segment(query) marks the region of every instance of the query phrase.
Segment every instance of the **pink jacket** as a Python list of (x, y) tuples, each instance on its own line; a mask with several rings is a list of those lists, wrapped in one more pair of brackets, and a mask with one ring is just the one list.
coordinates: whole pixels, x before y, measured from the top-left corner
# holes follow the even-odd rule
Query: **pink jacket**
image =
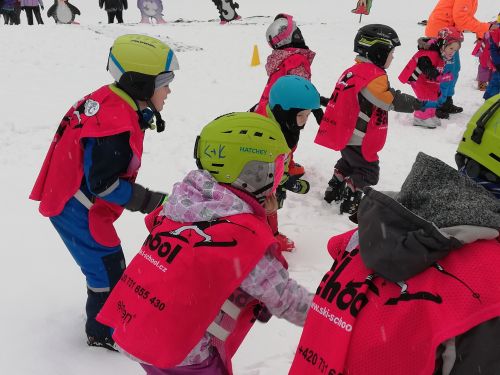
[(265, 116), (266, 114), (266, 108), (269, 98), (269, 93), (274, 82), (284, 75), (297, 75), (310, 80), (311, 78), (311, 65), (316, 53), (308, 49), (294, 48), (285, 48), (287, 49), (273, 50), (272, 53), (267, 57), (266, 69), (268, 76), (268, 81), (261, 96), (256, 112)]
[[(268, 230), (264, 210), (256, 201), (246, 194), (231, 187), (217, 183), (208, 172), (201, 170), (196, 170), (189, 173), (182, 182), (175, 184), (171, 195), (160, 212), (153, 213), (147, 217), (148, 227), (152, 226), (151, 220), (159, 220), (163, 217), (174, 223), (191, 223), (208, 222), (213, 223), (219, 219), (230, 217), (236, 218), (250, 215)], [(256, 300), (262, 302), (272, 314), (298, 325), (303, 326), (313, 295), (289, 277), (287, 272), (273, 254), (278, 245), (273, 241), (261, 258), (228, 299), (238, 306), (247, 304), (239, 302)], [(227, 370), (231, 371), (230, 361), (233, 353), (226, 353), (227, 345), (222, 345), (215, 336), (209, 333), (210, 329), (202, 327), (207, 330), (193, 347), (190, 352), (178, 366), (198, 365), (209, 358), (216, 347), (227, 366)], [(116, 296), (118, 285), (112, 293), (108, 302), (101, 312), (100, 317), (104, 315), (106, 324), (111, 323), (107, 320), (111, 316), (114, 306), (108, 305)], [(251, 325), (245, 328), (237, 325), (235, 331), (239, 328), (245, 332), (234, 332), (236, 336), (234, 348), (229, 345), (229, 350), (233, 352), (237, 349), (236, 341), (242, 340)], [(223, 326), (230, 316), (220, 310), (213, 322), (217, 325)], [(146, 283), (152, 291), (153, 285), (146, 276), (135, 280), (140, 284)], [(123, 300), (124, 306), (130, 306), (129, 301)], [(199, 328), (199, 322), (193, 321), (193, 325)], [(145, 358), (136, 359), (147, 362)], [(234, 240), (244, 240), (238, 237)], [(269, 229), (269, 235), (272, 240), (271, 233)], [(119, 345), (121, 340), (116, 340)]]

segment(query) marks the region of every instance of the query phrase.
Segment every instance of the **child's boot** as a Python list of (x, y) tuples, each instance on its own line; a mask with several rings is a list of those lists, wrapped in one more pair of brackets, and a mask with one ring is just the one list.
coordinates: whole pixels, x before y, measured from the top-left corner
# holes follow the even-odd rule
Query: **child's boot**
[(87, 319), (85, 328), (87, 336), (87, 344), (90, 346), (101, 347), (113, 351), (117, 351), (114, 346), (114, 342), (111, 336), (110, 328), (100, 323), (95, 319), (98, 313), (103, 306), (110, 292), (95, 292), (87, 287), (87, 292), (88, 296), (86, 306)]
[(293, 152), (292, 152), (290, 160), (288, 167), (288, 174), (291, 176), (295, 176), (298, 178), (302, 177), (305, 173), (305, 168), (300, 164), (295, 162)]
[(445, 102), (440, 108), (443, 111), (448, 113), (449, 114), (455, 114), (463, 112), (463, 108), (458, 106), (454, 105), (453, 100), (451, 96), (448, 96)]
[(295, 193), (302, 194), (306, 194), (310, 191), (310, 186), (309, 182), (303, 179), (290, 177), (288, 181), (286, 181), (284, 185), (285, 189), (286, 189)]
[(413, 124), (413, 125), (430, 129), (434, 129), (438, 126), (442, 126), (441, 125), (440, 119), (436, 117), (431, 117), (433, 118), (423, 119), (415, 118)]
[(437, 113), (436, 109), (432, 108), (428, 108), (424, 110), (414, 111), (414, 118), (413, 125), (431, 129), (433, 129), (440, 125), (440, 120), (436, 117)]
[(357, 211), (362, 198), (363, 193), (359, 190), (355, 190), (352, 186), (348, 185), (345, 190), (344, 198), (340, 205), (340, 213), (347, 213), (351, 215), (355, 214)]
[(328, 186), (326, 190), (324, 195), (324, 199), (327, 203), (331, 203), (332, 201), (337, 202), (341, 201), (343, 197), (346, 184), (343, 178), (338, 174), (334, 174), (328, 183)]
[(438, 117), (440, 119), (449, 119), (449, 113), (444, 110), (441, 108), (437, 108), (436, 111), (436, 117)]

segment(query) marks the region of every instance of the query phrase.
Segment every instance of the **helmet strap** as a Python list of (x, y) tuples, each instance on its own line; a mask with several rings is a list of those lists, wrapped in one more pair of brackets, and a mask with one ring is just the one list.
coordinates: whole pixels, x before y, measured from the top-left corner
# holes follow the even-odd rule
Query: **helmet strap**
[(165, 122), (162, 118), (161, 115), (154, 105), (149, 98), (146, 102), (149, 108), (152, 110), (155, 117), (155, 125), (149, 127), (153, 130), (156, 126), (157, 133), (164, 132), (166, 123)]

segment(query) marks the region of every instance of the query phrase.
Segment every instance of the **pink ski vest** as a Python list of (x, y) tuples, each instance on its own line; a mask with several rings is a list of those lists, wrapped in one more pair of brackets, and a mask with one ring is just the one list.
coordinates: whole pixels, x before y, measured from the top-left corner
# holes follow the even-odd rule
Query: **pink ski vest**
[(271, 89), (273, 84), (281, 77), (286, 75), (292, 70), (302, 65), (309, 75), (306, 78), (310, 80), (311, 74), (311, 68), (309, 59), (303, 54), (298, 53), (290, 56), (285, 59), (280, 65), (278, 70), (271, 74), (265, 87), (255, 112), (260, 114), (266, 116), (266, 107), (269, 101), (269, 93)]
[[(343, 72), (336, 84), (330, 100), (327, 106), (315, 140), (316, 144), (338, 151), (344, 149), (353, 135), (358, 119), (361, 114), (358, 99), (359, 92), (377, 77), (387, 74), (384, 70), (369, 62), (360, 62)], [(362, 142), (361, 149), (363, 157), (369, 162), (378, 161), (378, 153), (383, 147), (387, 136), (388, 112), (373, 105), (373, 112), (368, 122), (366, 132)]]
[[(133, 153), (133, 157), (128, 171), (120, 177), (131, 181), (135, 180), (140, 164), (143, 148), (144, 132), (140, 129), (135, 104), (123, 91), (113, 85), (102, 87), (79, 101), (66, 113), (61, 122), (51, 144), (29, 198), (40, 202), (39, 210), (42, 215), (49, 217), (59, 215), (68, 201), (79, 189), (83, 176), (83, 146), (81, 142), (83, 138), (93, 138), (109, 136), (125, 132), (130, 132), (130, 145)], [(90, 231), (95, 240), (102, 245), (111, 247), (119, 245), (120, 241), (113, 226), (113, 222), (121, 215), (124, 208), (96, 197), (94, 202), (89, 211), (89, 225)]]
[[(136, 358), (160, 368), (171, 368), (181, 363), (207, 331), (223, 346), (217, 348), (229, 372), (231, 372), (231, 359), (255, 320), (253, 313), (256, 299), (245, 301), (246, 305), (241, 308), (242, 303), (230, 298), (271, 245), (276, 242), (266, 222), (251, 214), (241, 214), (215, 220), (210, 222), (184, 223), (175, 222), (164, 216), (156, 216), (161, 211), (157, 210), (147, 217), (147, 225), (150, 232), (139, 253), (132, 260), (98, 316), (99, 321), (114, 328), (113, 338), (120, 347)], [(225, 317), (231, 318), (232, 322), (213, 322), (221, 310), (225, 312)]]
[[(429, 101), (434, 101), (438, 99), (440, 94), (440, 82), (430, 80), (425, 74), (421, 73), (419, 69), (417, 65), (419, 58), (425, 56), (429, 57), (434, 67), (442, 74), (446, 62), (440, 56), (439, 52), (431, 50), (419, 50), (408, 63), (400, 74), (398, 78), (403, 83), (410, 83), (418, 99)], [(415, 72), (420, 72), (420, 74), (416, 80), (417, 81), (409, 82), (409, 78), (413, 75), (416, 78)]]
[(329, 239), (328, 250), (335, 262), (323, 278), (318, 288), (307, 318), (300, 342), (289, 374), (296, 375), (334, 374), (353, 375), (431, 375), (435, 367), (436, 351), (439, 344), (464, 332), (481, 323), (500, 316), (500, 244), (497, 240), (477, 241), (451, 253), (436, 265), (404, 282), (396, 284), (375, 275), (365, 267), (359, 254), (357, 231), (355, 230)]
[(478, 57), (480, 66), (486, 69), (493, 70), (494, 68), (491, 60), (490, 49), (489, 37), (490, 33), (489, 32), (485, 34), (484, 38), (476, 41), (475, 45), (471, 54)]

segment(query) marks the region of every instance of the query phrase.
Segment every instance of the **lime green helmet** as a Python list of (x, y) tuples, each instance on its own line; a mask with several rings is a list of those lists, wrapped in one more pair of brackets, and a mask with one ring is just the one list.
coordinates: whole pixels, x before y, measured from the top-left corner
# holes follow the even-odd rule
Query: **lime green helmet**
[(128, 34), (117, 38), (110, 50), (107, 68), (119, 86), (121, 88), (134, 99), (144, 101), (148, 101), (153, 95), (155, 88), (168, 85), (172, 80), (174, 76), (173, 71), (179, 69), (178, 61), (172, 49), (165, 43), (155, 38), (146, 35)]
[(242, 113), (230, 113), (217, 118), (205, 126), (198, 137), (195, 146), (194, 154), (198, 167), (209, 172), (218, 182), (230, 184), (239, 189), (252, 193), (260, 202), (276, 185), (276, 179), (280, 179), (276, 160), (290, 152), (283, 134), (279, 126), (275, 121), (255, 113), (244, 112)]
[(466, 166), (474, 172), (475, 168), (478, 174), (481, 169), (485, 169), (500, 178), (500, 94), (497, 94), (486, 101), (472, 117), (468, 124), (465, 132), (457, 150), (457, 164), (461, 167), (472, 160), (472, 166)]

